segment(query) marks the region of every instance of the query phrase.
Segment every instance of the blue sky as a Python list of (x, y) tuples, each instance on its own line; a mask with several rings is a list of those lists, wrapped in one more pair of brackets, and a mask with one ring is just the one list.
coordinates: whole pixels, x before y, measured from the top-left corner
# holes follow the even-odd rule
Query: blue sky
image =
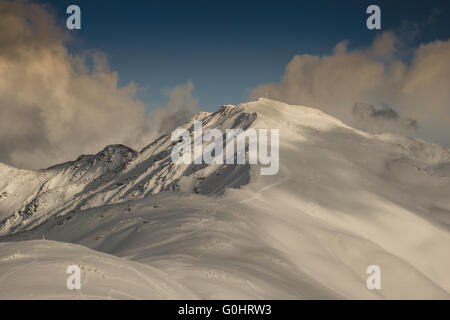
[(420, 24), (420, 34), (411, 41), (411, 45), (439, 39), (444, 40), (450, 38), (450, 6), (448, 1), (282, 1), (150, 1), (130, 0), (126, 1), (86, 0), (73, 1), (59, 0), (55, 1), (39, 1), (51, 4), (63, 26), (67, 16), (65, 12), (68, 5), (78, 3), (82, 12), (82, 31), (70, 31), (74, 38), (69, 44), (69, 49), (74, 52), (90, 49), (99, 49), (106, 53), (111, 68), (118, 73), (121, 85), (125, 85), (132, 81), (146, 89), (139, 92), (139, 98), (150, 106), (165, 105), (167, 98), (162, 92), (191, 80), (195, 86), (193, 96), (198, 99), (201, 110), (215, 111), (219, 105), (230, 103), (236, 104), (246, 100), (249, 89), (265, 83), (279, 81), (288, 62), (297, 54), (329, 54), (335, 44), (345, 39), (349, 40), (349, 48), (370, 45), (378, 31), (370, 31), (365, 26), (367, 5), (378, 4), (382, 11), (382, 30), (396, 30), (406, 38), (412, 33), (414, 24)]

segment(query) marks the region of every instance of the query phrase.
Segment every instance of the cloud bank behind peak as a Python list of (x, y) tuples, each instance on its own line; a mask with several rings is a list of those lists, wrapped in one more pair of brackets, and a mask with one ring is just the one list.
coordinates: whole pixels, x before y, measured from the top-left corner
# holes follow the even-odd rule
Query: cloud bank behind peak
[(110, 70), (107, 59), (101, 51), (92, 50), (76, 55), (70, 54), (66, 48), (67, 35), (55, 22), (55, 17), (48, 6), (24, 1), (10, 1), (0, 0), (0, 91), (0, 161), (22, 168), (41, 168), (60, 162), (75, 158), (81, 153), (95, 153), (106, 145), (120, 143), (127, 144), (135, 148), (140, 148), (151, 142), (161, 131), (160, 124), (162, 119), (167, 119), (165, 127), (179, 123), (174, 118), (193, 115), (197, 108), (197, 101), (190, 95), (194, 85), (189, 82), (185, 85), (177, 87), (169, 94), (169, 106), (149, 112), (147, 106), (136, 98), (137, 86), (134, 82), (119, 88), (117, 73)]
[(305, 54), (294, 56), (287, 66), (281, 82), (261, 85), (250, 91), (250, 99), (265, 96), (292, 104), (299, 104), (317, 108), (341, 119), (351, 125), (368, 131), (377, 132), (387, 131), (415, 135), (450, 147), (450, 40), (429, 42), (414, 48), (406, 48), (394, 32), (382, 32), (374, 41), (370, 47), (348, 50), (346, 40), (338, 43), (331, 54), (322, 56)]

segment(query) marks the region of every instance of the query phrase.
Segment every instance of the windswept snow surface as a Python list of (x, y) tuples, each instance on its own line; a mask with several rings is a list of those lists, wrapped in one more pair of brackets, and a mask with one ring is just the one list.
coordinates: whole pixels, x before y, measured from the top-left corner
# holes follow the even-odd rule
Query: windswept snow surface
[[(0, 299), (165, 299), (196, 298), (194, 294), (187, 289), (180, 286), (163, 273), (149, 266), (102, 253), (77, 245), (52, 241), (35, 240), (23, 242), (0, 243), (0, 270), (2, 270), (0, 277), (1, 286)], [(68, 265), (78, 265), (81, 271), (81, 285), (84, 290), (69, 290), (66, 286), (66, 280), (69, 275), (65, 273)]]
[[(280, 129), (280, 171), (274, 176), (260, 176), (259, 165), (175, 165), (170, 158), (172, 143), (169, 135), (161, 137), (139, 152), (118, 145), (108, 147), (97, 155), (82, 156), (78, 160), (36, 172), (0, 165), (0, 241), (0, 298), (117, 298), (298, 299), (450, 299), (450, 151), (443, 147), (419, 140), (390, 134), (375, 135), (356, 130), (338, 120), (315, 109), (287, 105), (267, 98), (239, 105), (224, 106), (214, 113), (202, 113), (182, 127), (192, 131), (194, 120), (202, 120), (204, 128)], [(65, 268), (71, 263), (91, 266), (89, 270), (98, 270), (84, 275), (82, 289), (73, 293), (65, 288)], [(366, 268), (377, 264), (381, 269), (382, 290), (368, 290)]]

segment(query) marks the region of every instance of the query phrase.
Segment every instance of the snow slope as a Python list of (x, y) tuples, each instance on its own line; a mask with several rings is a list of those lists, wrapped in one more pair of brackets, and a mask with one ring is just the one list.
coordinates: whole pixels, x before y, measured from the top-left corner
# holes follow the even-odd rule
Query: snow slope
[[(90, 162), (76, 161), (37, 172), (19, 170), (4, 166), (0, 168), (2, 180), (0, 205), (2, 241), (27, 248), (29, 240), (43, 238), (77, 244), (155, 269), (167, 276), (168, 281), (186, 289), (184, 297), (213, 298), (410, 298), (450, 299), (450, 151), (443, 147), (419, 140), (388, 134), (375, 135), (356, 130), (338, 120), (315, 109), (287, 105), (267, 98), (237, 106), (224, 106), (213, 114), (201, 113), (184, 126), (192, 131), (193, 120), (201, 119), (204, 126), (221, 129), (231, 128), (276, 128), (280, 130), (280, 170), (276, 176), (260, 176), (259, 165), (175, 165), (170, 160), (171, 136), (162, 136), (138, 153), (123, 146), (108, 147), (105, 154), (117, 160), (107, 161), (101, 155), (89, 156)], [(375, 264), (382, 269), (382, 290), (372, 292), (366, 288), (366, 267)], [(161, 289), (160, 296), (171, 297), (171, 290)], [(19, 281), (15, 289), (21, 295), (23, 288)], [(0, 276), (8, 267), (0, 264)], [(69, 299), (66, 291), (57, 295)], [(6, 255), (0, 249), (0, 260)], [(0, 280), (0, 289), (6, 281)]]
[[(0, 275), (1, 290), (0, 299), (169, 299), (196, 298), (189, 290), (170, 280), (168, 276), (157, 270), (148, 266), (101, 253), (76, 245), (51, 241), (36, 240), (27, 242), (0, 243), (0, 270), (4, 271)], [(69, 275), (65, 273), (68, 265), (77, 265), (81, 268), (82, 290), (68, 290), (66, 286), (66, 280)]]

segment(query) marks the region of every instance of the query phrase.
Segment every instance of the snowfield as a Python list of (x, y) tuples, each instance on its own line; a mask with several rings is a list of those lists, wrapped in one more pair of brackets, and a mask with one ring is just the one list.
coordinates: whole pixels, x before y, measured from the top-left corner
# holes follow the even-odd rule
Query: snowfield
[[(271, 176), (259, 175), (259, 165), (174, 165), (170, 156), (174, 144), (169, 135), (162, 136), (139, 152), (121, 145), (109, 146), (96, 155), (80, 156), (77, 160), (38, 171), (19, 170), (0, 163), (0, 298), (38, 299), (47, 298), (70, 299), (396, 299), (450, 299), (450, 150), (421, 140), (389, 134), (370, 134), (352, 128), (319, 110), (262, 99), (236, 106), (226, 105), (214, 113), (201, 113), (182, 127), (192, 131), (194, 120), (202, 120), (205, 128), (276, 129), (280, 129), (280, 168), (278, 174)], [(82, 290), (67, 290), (65, 269), (71, 264), (83, 265)], [(381, 268), (382, 290), (368, 290), (366, 268), (376, 264)]]

